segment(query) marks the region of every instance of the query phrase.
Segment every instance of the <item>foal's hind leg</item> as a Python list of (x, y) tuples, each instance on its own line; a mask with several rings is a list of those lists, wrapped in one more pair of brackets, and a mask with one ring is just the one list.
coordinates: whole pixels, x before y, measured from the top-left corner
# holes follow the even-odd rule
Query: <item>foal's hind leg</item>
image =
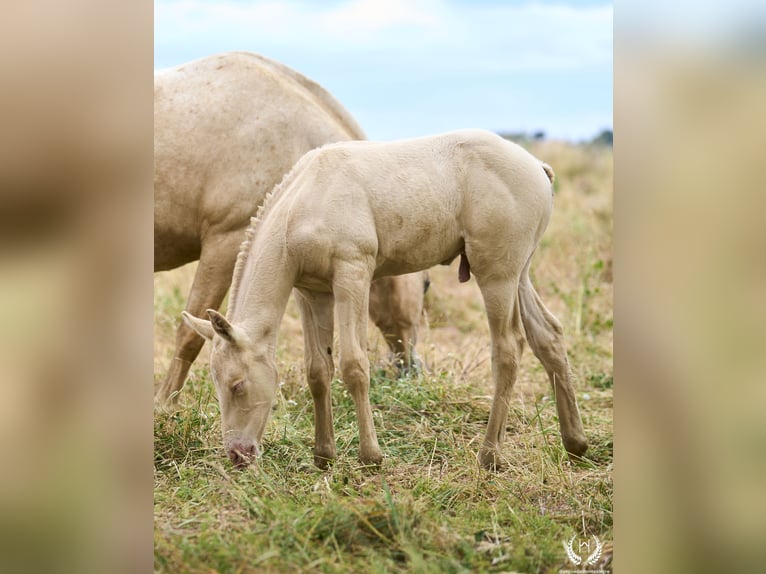
[(484, 280), (477, 276), (478, 281), (485, 304), (490, 329), (492, 348), (492, 369), (495, 386), (495, 391), (485, 438), (479, 453), (479, 463), (487, 469), (497, 469), (502, 466), (500, 460), (501, 447), (505, 437), (505, 432), (512, 388), (515, 382), (524, 344), (524, 339), (520, 322), (517, 298), (517, 283), (511, 279), (501, 279), (495, 278)]
[(526, 268), (522, 274), (519, 289), (519, 297), (521, 305), (521, 315), (525, 329), (527, 340), (534, 353), (547, 371), (555, 396), (560, 428), (563, 442), (568, 453), (577, 456), (584, 454), (588, 446), (572, 385), (562, 328), (558, 320), (545, 306), (533, 287)]
[(304, 352), (307, 381), (314, 401), (315, 435), (314, 460), (316, 466), (324, 469), (336, 456), (331, 399), (331, 382), (334, 368), (332, 354), (333, 332), (333, 295), (309, 292), (303, 293), (296, 290), (295, 295), (301, 314), (305, 343)]

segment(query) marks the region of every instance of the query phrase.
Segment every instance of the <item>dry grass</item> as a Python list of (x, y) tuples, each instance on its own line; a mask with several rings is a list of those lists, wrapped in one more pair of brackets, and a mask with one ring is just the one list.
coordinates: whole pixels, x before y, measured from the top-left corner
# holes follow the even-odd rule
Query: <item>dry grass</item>
[[(546, 304), (561, 319), (567, 335), (579, 402), (591, 446), (586, 462), (570, 464), (561, 445), (555, 410), (545, 372), (527, 349), (514, 396), (504, 454), (510, 464), (506, 472), (491, 474), (479, 469), (475, 457), (486, 423), (492, 393), (487, 325), (476, 282), (458, 283), (456, 266), (433, 268), (418, 351), (429, 367), (429, 372), (403, 381), (392, 377), (382, 336), (370, 329), (371, 358), (374, 368), (371, 394), (377, 430), (385, 458), (381, 472), (368, 472), (355, 461), (358, 441), (352, 401), (338, 380), (332, 387), (339, 461), (326, 473), (312, 466), (312, 405), (303, 375), (301, 328), (296, 308), (292, 300), (281, 327), (277, 357), (282, 385), (279, 400), (266, 434), (261, 467), (234, 472), (222, 452), (217, 403), (207, 371), (207, 350), (198, 358), (183, 394), (184, 409), (173, 415), (157, 414), (155, 421), (155, 570), (162, 572), (402, 571), (433, 572), (495, 571), (552, 572), (568, 567), (562, 543), (585, 530), (608, 542), (612, 537), (612, 158), (610, 149), (541, 141), (531, 150), (557, 170), (555, 214), (533, 263), (533, 281)], [(175, 328), (193, 273), (194, 266), (155, 276), (155, 378), (158, 383), (171, 359)]]

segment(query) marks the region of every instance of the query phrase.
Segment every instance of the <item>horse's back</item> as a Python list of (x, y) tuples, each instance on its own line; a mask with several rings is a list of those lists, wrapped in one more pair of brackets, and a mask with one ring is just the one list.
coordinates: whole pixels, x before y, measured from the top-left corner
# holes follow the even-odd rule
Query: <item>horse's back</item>
[(234, 52), (204, 58), (155, 74), (155, 255), (167, 269), (198, 258), (202, 236), (236, 232), (243, 229), (267, 193), (306, 151), (326, 143), (364, 136), (363, 132), (341, 104), (320, 86), (284, 65), (252, 53)]
[(293, 228), (303, 231), (302, 237), (318, 237), (317, 229), (327, 230), (325, 241), (341, 245), (374, 245), (376, 276), (414, 272), (454, 258), (464, 247), (466, 239), (489, 237), (502, 238), (510, 225), (534, 231), (545, 214), (546, 193), (543, 178), (550, 185), (540, 162), (521, 148), (489, 132), (478, 130), (462, 130), (441, 135), (390, 142), (347, 142), (329, 145), (313, 152), (303, 159), (292, 191), (297, 201), (291, 201)]

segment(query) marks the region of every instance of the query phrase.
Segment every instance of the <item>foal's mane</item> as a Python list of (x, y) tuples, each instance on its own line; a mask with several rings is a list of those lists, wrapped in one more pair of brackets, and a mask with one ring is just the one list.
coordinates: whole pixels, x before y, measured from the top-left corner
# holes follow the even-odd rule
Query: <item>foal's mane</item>
[(249, 255), (252, 242), (259, 225), (264, 219), (273, 200), (285, 188), (292, 182), (300, 168), (306, 161), (305, 158), (312, 153), (310, 151), (300, 159), (283, 178), (265, 197), (263, 202), (258, 208), (255, 216), (250, 218), (250, 222), (245, 232), (245, 238), (240, 246), (233, 273), (230, 296), (230, 303), (231, 309), (236, 303), (244, 272)]

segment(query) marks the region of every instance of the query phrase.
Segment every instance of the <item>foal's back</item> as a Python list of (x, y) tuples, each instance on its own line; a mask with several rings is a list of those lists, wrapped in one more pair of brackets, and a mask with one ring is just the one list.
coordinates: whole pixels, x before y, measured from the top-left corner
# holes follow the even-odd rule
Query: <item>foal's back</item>
[[(545, 226), (551, 210), (551, 182), (543, 163), (520, 147), (490, 132), (479, 130), (463, 130), (434, 136), (389, 142), (347, 142), (332, 144), (311, 152), (301, 160), (286, 187), (283, 203), (295, 245), (315, 250), (317, 241), (329, 252), (350, 245), (375, 258), (375, 276), (408, 273), (451, 260), (464, 249), (503, 250), (505, 242), (524, 242), (518, 248), (530, 254)], [(308, 252), (298, 255), (308, 258)]]

